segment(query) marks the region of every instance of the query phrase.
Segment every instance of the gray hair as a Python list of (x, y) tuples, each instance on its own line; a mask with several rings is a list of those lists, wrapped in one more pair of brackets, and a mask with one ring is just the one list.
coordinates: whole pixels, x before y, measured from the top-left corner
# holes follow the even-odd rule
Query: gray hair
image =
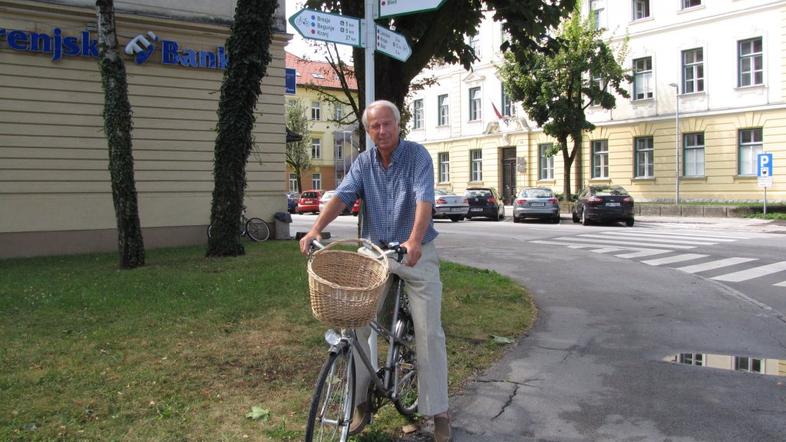
[(368, 113), (370, 109), (377, 107), (385, 107), (391, 110), (396, 122), (396, 126), (400, 125), (400, 112), (395, 104), (387, 100), (378, 100), (369, 104), (365, 109), (363, 113), (361, 118), (364, 128), (368, 128)]

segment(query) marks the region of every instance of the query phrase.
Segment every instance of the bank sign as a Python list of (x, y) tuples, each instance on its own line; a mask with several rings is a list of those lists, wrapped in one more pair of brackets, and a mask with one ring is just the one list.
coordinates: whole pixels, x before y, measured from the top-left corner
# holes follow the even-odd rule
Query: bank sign
[[(93, 39), (89, 31), (84, 31), (77, 35), (65, 35), (60, 28), (54, 28), (51, 33), (42, 33), (20, 30), (15, 30), (0, 28), (0, 48), (6, 46), (15, 51), (39, 54), (48, 54), (54, 63), (67, 57), (99, 57), (97, 39)], [(160, 54), (160, 63), (166, 65), (177, 65), (189, 68), (199, 68), (224, 70), (227, 66), (228, 58), (223, 47), (217, 47), (215, 51), (196, 50), (182, 47), (177, 41), (162, 39), (152, 32), (136, 36), (127, 42), (124, 49), (125, 53), (133, 57), (134, 62), (141, 65), (147, 62), (157, 50)]]

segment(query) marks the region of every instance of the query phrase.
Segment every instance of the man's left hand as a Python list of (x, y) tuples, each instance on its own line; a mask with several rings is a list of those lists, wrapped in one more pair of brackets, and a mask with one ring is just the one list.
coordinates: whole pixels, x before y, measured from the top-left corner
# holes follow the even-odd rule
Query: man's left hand
[(403, 243), (402, 246), (406, 248), (407, 252), (405, 259), (405, 265), (412, 267), (416, 265), (420, 258), (422, 253), (422, 246), (420, 242), (411, 240)]

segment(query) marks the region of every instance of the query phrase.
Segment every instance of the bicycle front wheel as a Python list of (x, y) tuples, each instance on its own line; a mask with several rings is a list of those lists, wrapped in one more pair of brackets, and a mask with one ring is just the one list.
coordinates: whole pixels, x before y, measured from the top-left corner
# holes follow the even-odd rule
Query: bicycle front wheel
[(418, 384), (417, 361), (415, 347), (414, 325), (411, 318), (405, 317), (398, 320), (393, 329), (396, 337), (402, 342), (394, 344), (393, 354), (394, 370), (394, 391), (396, 400), (394, 402), (396, 408), (403, 416), (412, 417), (418, 410)]
[(323, 366), (318, 379), (312, 400), (307, 423), (305, 439), (307, 442), (316, 441), (337, 441), (344, 442), (348, 440), (353, 408), (355, 380), (355, 368), (350, 347), (345, 347), (338, 352), (330, 354), (328, 359)]
[(258, 218), (250, 218), (245, 225), (245, 230), (246, 234), (251, 240), (256, 241), (265, 241), (269, 238), (270, 234), (270, 230), (266, 223), (262, 220)]

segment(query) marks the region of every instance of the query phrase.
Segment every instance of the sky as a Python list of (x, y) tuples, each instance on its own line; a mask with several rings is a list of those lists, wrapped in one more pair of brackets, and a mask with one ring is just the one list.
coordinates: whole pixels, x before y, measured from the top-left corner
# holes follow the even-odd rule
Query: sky
[[(286, 51), (298, 56), (307, 58), (313, 60), (322, 60), (325, 58), (320, 55), (325, 52), (321, 49), (326, 45), (322, 42), (318, 42), (317, 46), (311, 45), (294, 29), (289, 22), (289, 18), (298, 11), (303, 9), (304, 0), (286, 0), (287, 33), (294, 35), (292, 39), (286, 47)], [(341, 51), (342, 59), (351, 60), (351, 46), (339, 45)]]

